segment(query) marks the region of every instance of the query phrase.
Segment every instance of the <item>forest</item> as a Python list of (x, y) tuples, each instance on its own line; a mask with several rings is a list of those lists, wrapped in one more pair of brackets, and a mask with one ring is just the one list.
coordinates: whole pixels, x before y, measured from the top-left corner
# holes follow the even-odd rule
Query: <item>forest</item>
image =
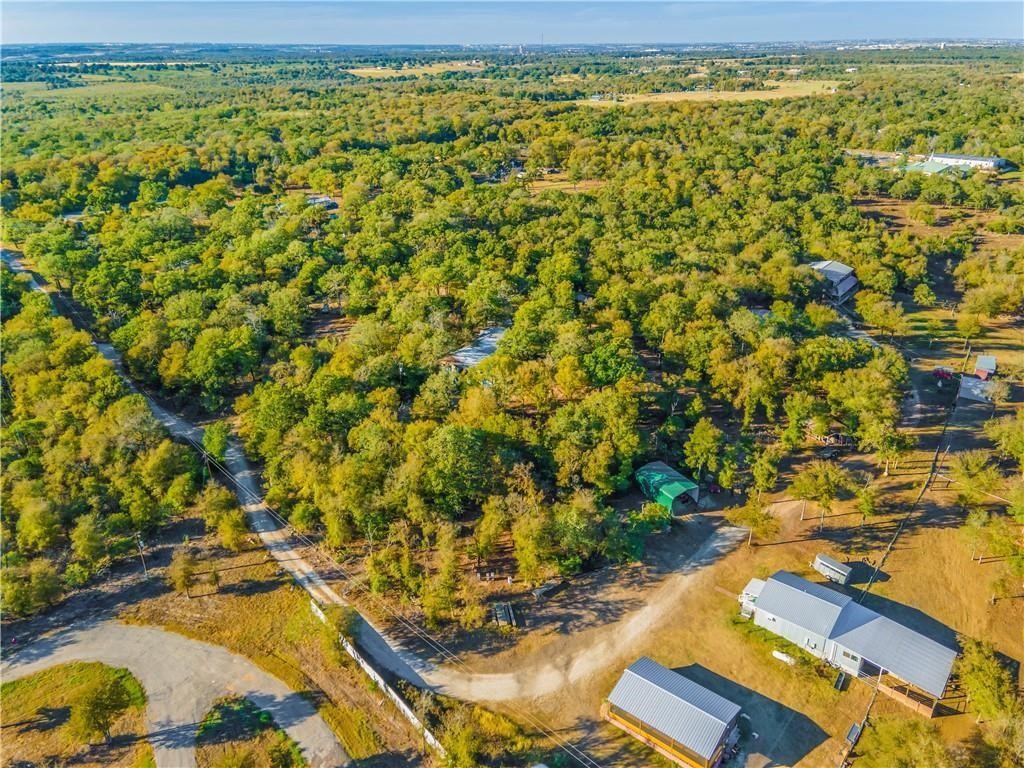
[[(620, 562), (641, 556), (646, 534), (665, 522), (649, 508), (623, 517), (612, 504), (645, 459), (676, 459), (727, 489), (771, 490), (779, 461), (802, 440), (806, 422), (843, 424), (863, 448), (898, 457), (905, 442), (897, 426), (907, 368), (900, 354), (837, 334), (842, 323), (810, 261), (838, 257), (855, 268), (863, 286), (856, 309), (886, 334), (906, 333), (901, 296), (929, 299), (929, 262), (953, 261), (972, 316), (982, 320), (1018, 309), (1024, 296), (1020, 251), (977, 264), (969, 227), (941, 240), (891, 234), (852, 205), (856, 196), (875, 195), (996, 211), (1001, 232), (1024, 228), (1024, 194), (1018, 184), (993, 184), (987, 175), (928, 176), (860, 165), (844, 148), (991, 153), (1024, 163), (1024, 99), (1001, 58), (983, 68), (917, 67), (895, 73), (869, 61), (832, 96), (784, 101), (598, 110), (567, 101), (560, 76), (597, 76), (658, 90), (683, 70), (553, 56), (512, 66), (498, 61), (470, 74), (364, 81), (327, 62), (233, 62), (120, 68), (123, 95), (95, 99), (85, 87), (4, 93), (3, 238), (91, 314), (95, 332), (114, 343), (137, 381), (214, 419), (234, 419), (248, 451), (263, 462), (270, 500), (302, 531), (321, 533), (331, 548), (363, 547), (374, 590), (420, 602), (430, 622), (481, 620), (457, 565), (464, 556), (485, 561), (509, 537), (522, 579), (573, 573), (602, 558)], [(13, 532), (4, 562), (43, 579), (42, 554), (69, 540), (79, 560), (89, 525), (119, 534), (155, 524), (157, 508), (180, 512), (195, 493), (195, 459), (165, 439), (66, 321), (47, 318), (38, 298), (19, 296), (8, 274), (4, 309), (5, 525)], [(462, 374), (443, 364), (445, 355), (492, 326), (509, 326), (496, 355)], [(582, 193), (531, 191), (529, 182), (552, 168), (601, 184)], [(729, 83), (738, 64), (709, 64), (708, 79)], [(39, 64), (13, 71), (28, 84), (58, 68)], [(107, 78), (112, 67), (92, 67), (71, 78)], [(336, 208), (308, 202), (313, 193), (332, 196)], [(749, 62), (764, 78), (777, 63)], [(52, 409), (53, 398), (74, 403), (74, 410)], [(139, 434), (109, 434), (127, 421)]]
[[(207, 459), (220, 459), (233, 433), (262, 472), (268, 503), (297, 530), (356, 567), (377, 599), (415, 613), (432, 632), (478, 629), (489, 616), (475, 573), (501, 559), (529, 586), (643, 559), (652, 535), (670, 523), (661, 506), (630, 502), (637, 467), (661, 459), (729, 497), (728, 520), (749, 529), (748, 546), (778, 528), (761, 497), (781, 489), (826, 511), (843, 496), (864, 522), (886, 506), (871, 478), (816, 459), (791, 472), (810, 434), (844, 433), (887, 474), (915, 448), (903, 415), (913, 373), (900, 343), (941, 330), (911, 324), (912, 311), (955, 309), (954, 338), (965, 349), (1024, 307), (1024, 248), (979, 249), (982, 239), (1024, 235), (1024, 87), (1016, 48), (890, 51), (643, 52), (551, 51), (203, 51), (164, 61), (145, 52), (114, 52), (107, 61), (4, 61), (0, 157), (0, 239), (71, 303), (80, 329), (5, 266), (0, 268), (3, 612), (28, 617), (93, 581), (172, 520), (196, 514), (234, 551), (246, 532), (243, 514), (198, 452), (174, 441), (92, 342), (111, 342), (138, 387), (205, 426)], [(960, 522), (971, 547), (1002, 560), (998, 594), (1010, 596), (1024, 574), (1024, 481), (1014, 478), (1024, 465), (1024, 410), (978, 430), (995, 449), (954, 455)], [(897, 752), (921, 756), (907, 767), (929, 766), (1006, 765), (1022, 754), (1019, 696), (991, 646), (967, 640), (960, 673), (987, 725), (983, 751), (946, 747), (930, 725), (879, 724), (864, 764), (883, 766)], [(1008, 172), (916, 173), (902, 167), (933, 152), (1000, 156), (1011, 164)], [(854, 267), (861, 286), (855, 300), (838, 309), (814, 262), (830, 258)], [(506, 329), (494, 353), (475, 366), (455, 366), (450, 354), (492, 329)], [(806, 81), (835, 84), (814, 96), (767, 100), (756, 95)], [(730, 94), (722, 101), (615, 102), (631, 94)], [(904, 204), (913, 225), (897, 231), (865, 204)], [(178, 557), (172, 570), (187, 596), (191, 565)], [(1006, 515), (982, 503), (1007, 487)], [(886, 344), (848, 333), (854, 321)], [(1006, 360), (1005, 375), (1019, 383), (1024, 372)]]

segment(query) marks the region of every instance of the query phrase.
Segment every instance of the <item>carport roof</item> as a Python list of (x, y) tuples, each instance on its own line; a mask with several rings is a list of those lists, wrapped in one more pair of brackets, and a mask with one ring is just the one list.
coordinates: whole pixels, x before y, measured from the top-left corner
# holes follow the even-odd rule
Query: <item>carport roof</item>
[(712, 757), (741, 710), (739, 706), (710, 690), (646, 657), (641, 657), (626, 670), (609, 696), (609, 702), (619, 710), (632, 716), (708, 760)]
[(851, 603), (842, 612), (832, 632), (832, 639), (838, 644), (936, 697), (942, 696), (952, 671), (957, 652), (907, 627), (857, 603)]

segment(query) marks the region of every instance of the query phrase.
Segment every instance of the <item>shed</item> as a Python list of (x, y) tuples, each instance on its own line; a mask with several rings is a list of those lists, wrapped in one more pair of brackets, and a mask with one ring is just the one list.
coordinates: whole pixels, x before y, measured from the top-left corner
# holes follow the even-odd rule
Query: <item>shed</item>
[(982, 380), (986, 380), (996, 373), (997, 367), (996, 357), (992, 355), (979, 355), (975, 367), (975, 375)]
[(818, 572), (831, 581), (844, 585), (848, 583), (853, 570), (851, 566), (842, 563), (823, 553), (819, 553), (815, 557), (812, 567)]
[(912, 172), (921, 173), (925, 175), (940, 174), (946, 174), (953, 171), (953, 166), (945, 163), (934, 160), (926, 160), (907, 164), (902, 168), (906, 172)]
[(695, 482), (661, 461), (657, 461), (646, 464), (635, 471), (635, 475), (637, 482), (647, 498), (659, 504), (671, 513), (679, 514), (686, 499), (679, 498), (684, 496), (696, 503), (699, 499), (698, 487)]
[(719, 765), (724, 751), (734, 734), (741, 708), (718, 694), (646, 657), (642, 657), (626, 669), (609, 696), (605, 717), (612, 723), (681, 765), (708, 768)]

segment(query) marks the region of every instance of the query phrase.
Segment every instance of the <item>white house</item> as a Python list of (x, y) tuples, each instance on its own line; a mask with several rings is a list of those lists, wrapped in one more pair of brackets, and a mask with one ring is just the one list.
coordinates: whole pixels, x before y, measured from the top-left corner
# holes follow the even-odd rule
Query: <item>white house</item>
[(842, 303), (855, 293), (859, 284), (854, 272), (853, 268), (840, 262), (831, 260), (813, 262), (810, 267), (823, 276), (831, 285), (830, 293), (832, 298), (838, 303)]
[(949, 166), (955, 166), (975, 168), (986, 170), (1001, 170), (1010, 164), (1005, 159), (995, 156), (983, 156), (952, 154), (942, 154), (932, 153), (929, 160)]
[(755, 624), (801, 648), (806, 652), (853, 676), (871, 679), (878, 690), (922, 714), (932, 716), (939, 701), (945, 693), (958, 652), (860, 604), (844, 593), (824, 585), (810, 582), (789, 572), (779, 571), (766, 580), (752, 579), (740, 594), (743, 615), (751, 616)]

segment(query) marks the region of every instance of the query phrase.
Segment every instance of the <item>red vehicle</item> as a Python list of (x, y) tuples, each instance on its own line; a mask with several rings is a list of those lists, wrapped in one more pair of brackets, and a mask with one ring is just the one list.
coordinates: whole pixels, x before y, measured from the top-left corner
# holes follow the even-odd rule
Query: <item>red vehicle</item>
[(954, 378), (954, 373), (953, 369), (943, 366), (941, 367), (936, 367), (931, 374), (937, 379), (942, 380), (950, 380)]

